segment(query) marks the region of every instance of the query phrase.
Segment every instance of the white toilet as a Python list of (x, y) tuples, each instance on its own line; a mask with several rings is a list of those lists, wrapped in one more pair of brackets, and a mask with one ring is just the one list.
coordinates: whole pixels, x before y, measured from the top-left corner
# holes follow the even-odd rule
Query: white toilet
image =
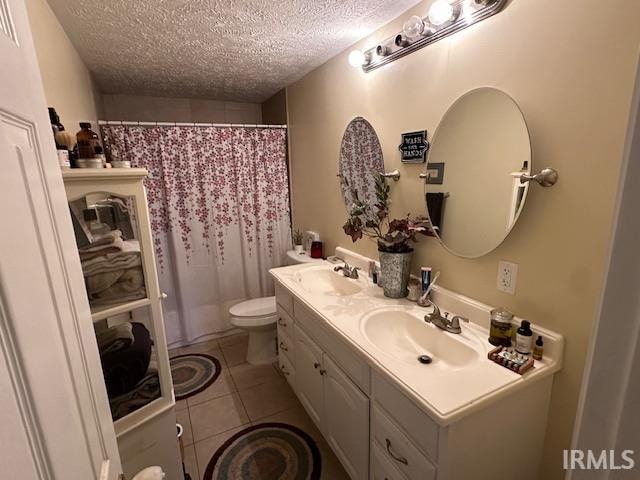
[[(249, 338), (247, 357), (247, 363), (254, 365), (260, 365), (272, 363), (277, 360), (276, 337), (276, 330), (278, 317), (275, 296), (254, 299), (242, 302), (231, 307), (229, 311), (231, 324), (236, 327), (248, 332)], [(287, 252), (287, 265), (318, 262), (322, 259), (312, 259), (306, 253), (302, 254), (291, 250)]]

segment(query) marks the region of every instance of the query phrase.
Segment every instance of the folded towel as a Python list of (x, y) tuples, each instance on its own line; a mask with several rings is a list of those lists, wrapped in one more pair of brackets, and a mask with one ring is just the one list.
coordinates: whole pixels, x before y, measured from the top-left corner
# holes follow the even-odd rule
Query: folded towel
[(133, 343), (134, 339), (132, 324), (129, 322), (117, 325), (96, 333), (96, 337), (99, 350), (101, 355), (121, 350), (128, 347)]
[(100, 273), (112, 272), (131, 268), (141, 266), (141, 257), (139, 251), (122, 251), (124, 252), (111, 253), (87, 260), (82, 262), (82, 267), (85, 278)]
[(122, 234), (119, 230), (113, 230), (109, 232), (100, 236), (96, 236), (94, 241), (78, 249), (81, 251), (94, 251), (97, 247), (114, 244), (115, 241), (121, 240)]
[(133, 390), (123, 395), (117, 397), (110, 400), (110, 405), (112, 416), (114, 421), (125, 416), (134, 411), (150, 403), (161, 395), (159, 378), (157, 372), (149, 371), (148, 375), (143, 378)]
[(119, 304), (147, 297), (146, 292), (143, 273), (141, 267), (96, 275), (86, 278), (87, 290), (91, 306)]

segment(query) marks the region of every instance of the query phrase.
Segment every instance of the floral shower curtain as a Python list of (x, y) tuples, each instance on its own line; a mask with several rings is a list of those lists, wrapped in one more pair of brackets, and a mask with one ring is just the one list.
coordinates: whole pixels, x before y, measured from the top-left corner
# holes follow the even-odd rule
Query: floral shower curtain
[(113, 155), (122, 160), (129, 160), (133, 166), (146, 168), (149, 172), (146, 184), (161, 289), (169, 295), (164, 304), (164, 315), (169, 345), (176, 346), (223, 333), (232, 328), (228, 319), (228, 307), (244, 299), (273, 295), (273, 285), (267, 270), (283, 264), (286, 251), (291, 247), (291, 234), (288, 177), (286, 161), (286, 133), (285, 129), (229, 127), (159, 127), (103, 126), (103, 134), (111, 147)]

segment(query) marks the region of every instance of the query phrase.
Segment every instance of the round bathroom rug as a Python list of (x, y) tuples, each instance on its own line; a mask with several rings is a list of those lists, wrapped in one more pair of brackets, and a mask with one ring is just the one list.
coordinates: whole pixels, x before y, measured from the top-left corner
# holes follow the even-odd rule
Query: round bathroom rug
[(202, 354), (188, 354), (176, 356), (170, 359), (171, 370), (174, 389), (176, 400), (183, 400), (201, 392), (214, 383), (219, 376), (221, 371), (221, 366), (219, 361), (213, 356)]
[(319, 480), (321, 471), (321, 457), (316, 443), (307, 433), (292, 425), (280, 423), (262, 423), (242, 430), (231, 437), (217, 450), (209, 462), (202, 480)]

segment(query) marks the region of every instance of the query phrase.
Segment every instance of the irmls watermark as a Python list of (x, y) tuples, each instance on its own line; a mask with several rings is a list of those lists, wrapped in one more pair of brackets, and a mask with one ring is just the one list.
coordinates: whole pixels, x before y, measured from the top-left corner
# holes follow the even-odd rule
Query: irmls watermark
[(563, 466), (565, 470), (630, 470), (635, 468), (634, 450), (622, 450), (624, 451), (608, 450), (597, 451), (589, 450), (563, 450)]

